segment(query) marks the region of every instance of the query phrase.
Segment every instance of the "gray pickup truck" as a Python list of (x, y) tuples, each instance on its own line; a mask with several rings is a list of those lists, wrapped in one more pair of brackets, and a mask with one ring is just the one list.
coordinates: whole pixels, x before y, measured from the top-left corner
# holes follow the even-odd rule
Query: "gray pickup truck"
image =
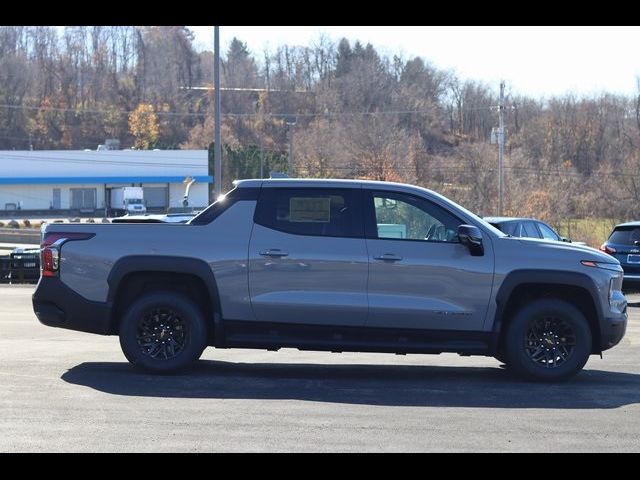
[(627, 302), (621, 291), (623, 272), (618, 260), (590, 248), (546, 240), (509, 237), (459, 205), (432, 191), (408, 185), (368, 181), (275, 179), (238, 181), (232, 191), (185, 224), (137, 224), (85, 225), (49, 224), (42, 230), (42, 275), (32, 299), (35, 313), (42, 324), (107, 335), (118, 335), (124, 353), (129, 362), (156, 373), (183, 370), (199, 358), (205, 347), (278, 349), (291, 347), (303, 350), (388, 352), (397, 354), (456, 352), (460, 354), (494, 356), (519, 375), (536, 380), (564, 380), (580, 371), (590, 356), (615, 346), (625, 334)]

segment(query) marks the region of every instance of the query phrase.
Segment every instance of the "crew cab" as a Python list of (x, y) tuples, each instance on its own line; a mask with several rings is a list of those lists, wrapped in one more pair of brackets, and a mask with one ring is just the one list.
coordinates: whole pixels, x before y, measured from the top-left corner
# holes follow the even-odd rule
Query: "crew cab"
[(497, 357), (512, 371), (529, 379), (551, 381), (567, 379), (582, 369), (591, 354), (599, 354), (617, 344), (626, 332), (627, 302), (621, 291), (623, 272), (617, 259), (593, 249), (552, 241), (508, 237), (471, 212), (435, 192), (411, 185), (371, 181), (273, 179), (238, 181), (232, 191), (185, 224), (133, 223), (98, 225), (47, 224), (42, 231), (42, 275), (32, 300), (36, 314), (42, 324), (118, 337), (125, 356), (131, 363), (154, 372), (173, 372), (192, 366), (206, 347), (385, 352), (404, 354), (437, 354), (443, 352)]

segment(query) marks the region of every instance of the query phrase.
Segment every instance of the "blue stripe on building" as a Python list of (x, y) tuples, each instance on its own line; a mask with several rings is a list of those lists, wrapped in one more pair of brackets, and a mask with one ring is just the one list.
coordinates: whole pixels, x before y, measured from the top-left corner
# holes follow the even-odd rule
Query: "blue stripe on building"
[[(23, 185), (27, 184), (32, 185), (71, 184), (106, 184), (123, 183), (127, 184), (132, 183), (180, 183), (185, 180), (185, 176), (129, 176), (125, 177), (0, 177), (0, 185)], [(191, 176), (199, 183), (213, 183), (213, 176)]]

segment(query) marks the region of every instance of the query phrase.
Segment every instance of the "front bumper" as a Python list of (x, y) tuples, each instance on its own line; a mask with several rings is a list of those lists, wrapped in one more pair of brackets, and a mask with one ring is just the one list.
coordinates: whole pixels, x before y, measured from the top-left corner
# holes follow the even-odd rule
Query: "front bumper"
[(58, 277), (41, 277), (32, 298), (34, 311), (39, 321), (44, 325), (98, 334), (107, 335), (114, 333), (111, 322), (111, 303), (89, 301), (68, 287)]
[(627, 318), (626, 307), (623, 313), (613, 317), (606, 317), (601, 323), (601, 350), (603, 351), (611, 348), (618, 344), (625, 335), (627, 323)]

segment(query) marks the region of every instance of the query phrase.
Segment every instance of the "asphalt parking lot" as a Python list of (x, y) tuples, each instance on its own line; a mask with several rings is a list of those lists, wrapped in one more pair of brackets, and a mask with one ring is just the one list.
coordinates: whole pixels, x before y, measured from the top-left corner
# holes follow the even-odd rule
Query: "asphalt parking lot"
[(189, 374), (159, 377), (143, 374), (129, 366), (123, 356), (116, 337), (105, 337), (45, 327), (38, 323), (31, 309), (30, 296), (35, 286), (0, 285), (0, 451), (215, 451), (614, 451), (640, 451), (640, 294), (632, 296), (628, 332), (619, 346), (604, 353), (604, 359), (592, 356), (583, 372), (567, 383), (555, 385), (531, 384), (514, 379), (493, 359), (480, 357), (368, 354), (336, 354), (283, 350), (279, 352), (207, 349), (197, 369)]

